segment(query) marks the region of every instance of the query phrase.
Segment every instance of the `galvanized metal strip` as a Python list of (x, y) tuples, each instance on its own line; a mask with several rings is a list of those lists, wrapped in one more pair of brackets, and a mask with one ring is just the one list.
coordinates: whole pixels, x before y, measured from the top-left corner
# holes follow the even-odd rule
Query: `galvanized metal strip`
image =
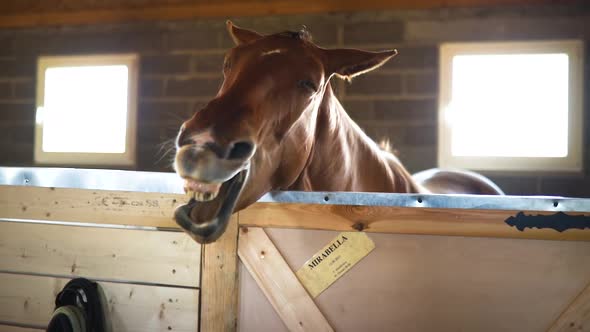
[(541, 196), (507, 196), (473, 195), (402, 194), (380, 193), (334, 192), (271, 192), (262, 197), (258, 202), (295, 203), (343, 205), (373, 206), (408, 207), (456, 209), (499, 210), (566, 212), (590, 212), (590, 199), (584, 198), (576, 198)]
[(0, 167), (0, 185), (12, 185), (45, 187), (68, 188), (103, 190), (113, 190), (143, 192), (174, 193), (183, 194), (183, 181), (174, 173), (113, 170), (85, 169), (57, 168), (13, 167)]

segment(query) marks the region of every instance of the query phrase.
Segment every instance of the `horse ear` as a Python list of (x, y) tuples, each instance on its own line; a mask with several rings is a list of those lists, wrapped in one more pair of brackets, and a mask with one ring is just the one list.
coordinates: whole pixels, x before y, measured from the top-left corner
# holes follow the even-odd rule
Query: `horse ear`
[(241, 45), (239, 44), (247, 43), (261, 38), (263, 36), (254, 31), (241, 28), (235, 25), (229, 20), (226, 21), (226, 26), (229, 33), (236, 45)]
[(325, 56), (324, 63), (328, 76), (334, 74), (347, 79), (363, 74), (379, 67), (397, 54), (397, 50), (390, 50), (379, 52), (372, 52), (353, 49), (323, 49)]

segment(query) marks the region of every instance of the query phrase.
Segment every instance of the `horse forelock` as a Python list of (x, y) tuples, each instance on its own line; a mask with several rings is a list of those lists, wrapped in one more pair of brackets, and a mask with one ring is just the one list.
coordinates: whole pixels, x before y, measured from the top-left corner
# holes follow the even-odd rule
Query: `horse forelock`
[(286, 31), (276, 34), (277, 36), (286, 37), (293, 39), (301, 40), (309, 42), (312, 42), (313, 40), (311, 32), (308, 30), (306, 26), (303, 26), (301, 30), (297, 31)]

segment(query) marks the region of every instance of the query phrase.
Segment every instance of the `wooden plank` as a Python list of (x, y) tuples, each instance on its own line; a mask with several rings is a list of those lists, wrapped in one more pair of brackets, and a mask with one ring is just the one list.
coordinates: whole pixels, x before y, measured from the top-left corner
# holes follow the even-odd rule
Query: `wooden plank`
[(36, 3), (34, 7), (21, 6), (15, 10), (0, 11), (9, 14), (0, 15), (0, 27), (23, 27), (47, 25), (89, 24), (138, 21), (191, 19), (205, 17), (258, 16), (284, 14), (306, 14), (345, 11), (419, 9), (458, 7), (472, 7), (506, 5), (547, 4), (555, 2), (551, 0), (426, 0), (419, 1), (407, 0), (371, 0), (367, 1), (345, 0), (323, 0), (310, 2), (302, 6), (300, 2), (295, 0), (267, 1), (258, 0), (252, 1), (244, 1), (232, 0), (210, 2), (205, 0), (195, 1), (144, 1), (133, 7), (123, 2), (117, 5), (109, 5), (102, 2), (90, 1), (83, 5), (75, 5), (71, 8), (63, 5), (63, 0), (54, 0), (43, 6)]
[(240, 227), (239, 257), (257, 283), (285, 324), (290, 331), (334, 331), (329, 323), (299, 281), (263, 229), (259, 228), (248, 228)]
[[(136, 0), (132, 2), (123, 2), (116, 0), (106, 0), (98, 2), (91, 0), (45, 0), (41, 2), (36, 2), (17, 0), (4, 0), (0, 5), (0, 12), (6, 14), (13, 14), (39, 12), (70, 11), (106, 9), (114, 10), (121, 9), (135, 9), (145, 7), (153, 7), (160, 6), (171, 7), (181, 5), (206, 5), (208, 0)], [(421, 4), (413, 4), (408, 0), (369, 0), (364, 3), (360, 3), (348, 0), (335, 1), (333, 0), (318, 0), (317, 3), (310, 4), (310, 7), (319, 6), (330, 4), (334, 6), (356, 6), (356, 10), (361, 10), (365, 9), (369, 6), (375, 5), (390, 6), (395, 9), (401, 6), (408, 5), (421, 6), (419, 5), (436, 6), (447, 6), (477, 4), (480, 0), (423, 0)], [(522, 0), (490, 0), (484, 3), (490, 5), (498, 5), (508, 3), (518, 3)], [(278, 1), (274, 0), (268, 2), (266, 7), (269, 11), (275, 6), (280, 6), (291, 1)], [(239, 2), (235, 0), (219, 0), (215, 2), (231, 7)], [(239, 1), (252, 5), (261, 5), (261, 0), (243, 0)], [(547, 1), (541, 0), (530, 0), (529, 3), (542, 3)]]
[(237, 327), (238, 297), (239, 292), (238, 281), (237, 247), (238, 237), (238, 217), (234, 213), (224, 234), (214, 243), (204, 245), (202, 249), (202, 276), (201, 285), (202, 285), (200, 325), (201, 331), (236, 331)]
[(0, 186), (0, 218), (10, 218), (80, 222), (104, 224), (129, 225), (158, 227), (179, 228), (173, 219), (174, 208), (186, 200), (185, 195), (135, 192), (90, 190), (62, 188), (51, 188), (16, 186)]
[[(109, 318), (113, 326), (113, 331), (130, 332), (153, 331), (197, 331), (198, 290), (193, 289), (149, 286), (118, 283), (100, 282), (108, 300)], [(56, 295), (69, 280), (60, 278), (5, 274), (0, 272), (0, 321), (15, 323), (45, 326), (49, 321), (54, 308), (54, 300)]]
[[(360, 224), (363, 230), (369, 232), (384, 233), (467, 236), (562, 240), (575, 240), (590, 241), (590, 234), (587, 230), (573, 229), (565, 231), (561, 233), (551, 229), (532, 229), (528, 228), (522, 232), (506, 224), (505, 220), (509, 217), (516, 215), (517, 211), (485, 210), (408, 208), (369, 206), (359, 206), (270, 203), (257, 203), (240, 212), (240, 226), (292, 228), (346, 231), (356, 230)], [(554, 214), (551, 212), (524, 212), (528, 214)]]
[(64, 226), (5, 222), (0, 222), (0, 271), (55, 275), (75, 277), (82, 276), (93, 279), (105, 279), (198, 287), (200, 268), (200, 246), (184, 233), (178, 232), (164, 232)]
[(45, 331), (45, 329), (39, 329), (24, 327), (13, 326), (5, 325), (0, 324), (0, 331), (5, 332), (38, 332)]
[[(249, 226), (316, 229), (350, 231), (361, 225), (364, 230), (369, 232), (411, 234), (446, 235), (564, 240), (590, 240), (590, 232), (578, 229), (567, 230), (561, 233), (551, 229), (527, 229), (523, 232), (507, 225), (504, 220), (521, 211), (410, 208), (365, 206), (322, 205), (317, 204), (257, 203), (240, 212), (240, 225)], [(50, 220), (107, 224), (178, 228), (172, 217), (174, 208), (186, 200), (185, 195), (111, 191), (13, 186), (0, 186), (0, 218), (10, 218)], [(552, 212), (524, 211), (528, 214), (552, 214)]]
[(549, 329), (548, 332), (577, 332), (590, 330), (590, 282), (553, 324)]

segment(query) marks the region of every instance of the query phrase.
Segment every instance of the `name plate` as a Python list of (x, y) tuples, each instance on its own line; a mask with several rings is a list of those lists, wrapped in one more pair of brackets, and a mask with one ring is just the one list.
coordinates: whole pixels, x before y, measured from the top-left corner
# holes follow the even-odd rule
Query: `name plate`
[(305, 263), (296, 273), (297, 277), (307, 290), (312, 297), (315, 298), (349, 270), (376, 247), (373, 242), (364, 232), (344, 232), (340, 234)]

